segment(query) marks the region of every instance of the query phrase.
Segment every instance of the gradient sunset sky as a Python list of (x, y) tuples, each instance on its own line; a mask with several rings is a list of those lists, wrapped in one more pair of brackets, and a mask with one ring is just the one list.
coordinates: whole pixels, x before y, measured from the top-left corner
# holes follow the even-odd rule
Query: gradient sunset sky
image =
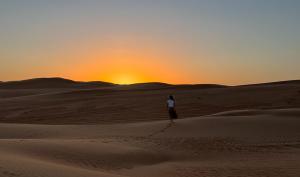
[(300, 79), (300, 0), (295, 0), (0, 0), (0, 81), (17, 80), (40, 77), (64, 77), (69, 79), (86, 81), (99, 80), (117, 83), (156, 82), (181, 83), (212, 83), (236, 85), (241, 84), (296, 79)]

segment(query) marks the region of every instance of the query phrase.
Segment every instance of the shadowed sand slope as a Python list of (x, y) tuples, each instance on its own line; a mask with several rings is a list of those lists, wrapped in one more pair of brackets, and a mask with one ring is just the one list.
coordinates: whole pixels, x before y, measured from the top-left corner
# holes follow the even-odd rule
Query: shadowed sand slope
[(106, 125), (46, 125), (24, 124), (0, 124), (0, 176), (40, 176), (75, 177), (83, 176), (100, 177), (104, 176), (113, 177), (121, 176), (146, 177), (181, 177), (192, 176), (211, 177), (220, 176), (224, 177), (235, 176), (255, 177), (259, 176), (278, 177), (285, 176), (298, 177), (300, 173), (299, 167), (300, 163), (300, 128), (299, 109), (276, 109), (263, 111), (247, 111), (247, 114), (241, 114), (237, 111), (216, 115), (190, 118), (177, 120), (175, 124), (171, 124), (167, 121), (159, 121)]
[(300, 108), (300, 86), (299, 82), (283, 82), (275, 84), (268, 84), (249, 86), (224, 87), (208, 86), (203, 87), (197, 86), (171, 86), (154, 83), (156, 89), (150, 88), (146, 89), (136, 88), (136, 86), (119, 86), (106, 88), (88, 89), (69, 88), (59, 89), (46, 89), (0, 90), (0, 122), (13, 123), (64, 124), (94, 124), (96, 123), (105, 124), (125, 122), (135, 122), (166, 119), (168, 115), (166, 109), (166, 97), (170, 94), (174, 94), (177, 102), (177, 110), (181, 118), (213, 114), (226, 111), (245, 109), (265, 109)]

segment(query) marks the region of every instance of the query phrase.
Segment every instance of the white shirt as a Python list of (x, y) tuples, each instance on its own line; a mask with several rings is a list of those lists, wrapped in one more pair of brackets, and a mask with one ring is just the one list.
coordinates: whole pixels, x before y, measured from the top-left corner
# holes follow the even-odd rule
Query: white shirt
[(175, 106), (175, 101), (170, 99), (168, 99), (167, 102), (168, 108), (174, 108)]

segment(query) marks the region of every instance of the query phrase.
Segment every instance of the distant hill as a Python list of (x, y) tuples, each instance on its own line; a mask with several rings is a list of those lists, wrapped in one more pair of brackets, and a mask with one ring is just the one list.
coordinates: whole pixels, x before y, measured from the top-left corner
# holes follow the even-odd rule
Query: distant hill
[[(107, 82), (97, 81), (86, 82), (78, 81), (73, 81), (73, 80), (56, 77), (52, 78), (37, 78), (25, 80), (17, 81), (8, 81), (6, 82), (0, 81), (0, 89), (43, 89), (66, 88), (94, 88), (107, 87), (118, 86), (115, 88), (125, 89), (149, 90), (153, 89), (157, 90), (158, 89), (203, 89), (224, 88), (229, 86), (214, 84), (180, 84), (176, 85), (158, 82), (139, 83), (126, 85), (120, 85)], [(241, 85), (240, 86), (244, 87), (253, 86), (257, 86), (280, 85), (296, 85), (300, 84), (300, 80), (291, 80), (287, 81), (283, 81), (264, 83)]]
[(184, 84), (182, 85), (178, 85), (178, 88), (185, 89), (189, 88), (192, 89), (209, 89), (218, 88), (222, 88), (229, 87), (225, 85), (213, 84)]
[(17, 81), (0, 82), (0, 89), (36, 89), (55, 88), (87, 88), (104, 87), (112, 86), (116, 85), (111, 83), (105, 82), (96, 81), (94, 82), (80, 82), (62, 78), (55, 77), (53, 78), (38, 78), (25, 80)]
[(165, 83), (157, 82), (140, 83), (125, 85), (119, 85), (111, 83), (99, 81), (83, 82), (79, 81), (75, 81), (68, 79), (61, 78), (57, 77), (52, 77), (54, 78), (37, 78), (25, 80), (17, 81), (10, 81), (4, 82), (0, 81), (0, 89), (42, 89), (65, 88), (94, 88), (105, 87), (118, 86), (118, 88), (123, 89), (136, 89), (140, 90), (163, 89), (182, 89), (191, 88), (198, 89), (219, 88), (226, 87), (226, 86), (214, 84), (186, 84), (174, 85)]
[(147, 83), (139, 83), (127, 85), (122, 85), (118, 87), (121, 88), (125, 89), (144, 90), (150, 90), (167, 89), (206, 89), (219, 88), (223, 88), (228, 86), (213, 84), (179, 84), (175, 85), (166, 83), (156, 82), (149, 82)]
[(173, 85), (165, 83), (157, 82), (149, 82), (145, 83), (138, 83), (126, 85), (122, 85), (119, 87), (126, 89), (144, 89), (142, 90), (147, 89), (163, 89), (172, 87)]
[(285, 81), (278, 81), (274, 82), (262, 83), (254, 84), (240, 85), (241, 86), (261, 86), (276, 85), (296, 85), (294, 84), (298, 85), (300, 84), (300, 80), (289, 80)]

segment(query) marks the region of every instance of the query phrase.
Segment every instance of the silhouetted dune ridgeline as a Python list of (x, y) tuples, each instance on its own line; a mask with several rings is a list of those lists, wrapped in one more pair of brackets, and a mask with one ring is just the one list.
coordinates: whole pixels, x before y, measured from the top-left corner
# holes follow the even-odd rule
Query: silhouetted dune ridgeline
[(114, 86), (116, 85), (111, 83), (98, 81), (88, 82), (82, 82), (56, 77), (58, 78), (37, 78), (25, 80), (17, 81), (0, 82), (0, 89), (40, 89), (59, 88), (84, 88), (103, 87)]

